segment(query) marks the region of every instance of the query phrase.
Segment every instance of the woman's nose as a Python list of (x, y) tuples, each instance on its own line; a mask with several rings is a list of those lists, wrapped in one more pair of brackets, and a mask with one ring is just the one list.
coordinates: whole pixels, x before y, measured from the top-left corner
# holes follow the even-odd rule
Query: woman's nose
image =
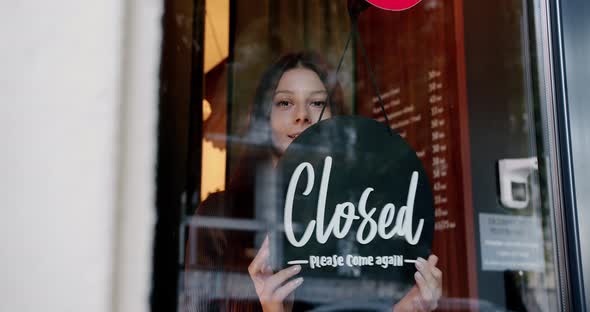
[(307, 106), (308, 105), (297, 105), (295, 119), (296, 123), (309, 123), (311, 122), (311, 118), (309, 110)]

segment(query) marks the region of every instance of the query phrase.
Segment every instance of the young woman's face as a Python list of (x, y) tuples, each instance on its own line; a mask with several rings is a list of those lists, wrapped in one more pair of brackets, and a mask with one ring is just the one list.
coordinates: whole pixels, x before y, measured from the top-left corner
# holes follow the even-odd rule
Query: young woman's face
[[(272, 107), (270, 117), (273, 144), (277, 152), (282, 155), (292, 141), (302, 132), (311, 125), (317, 122), (321, 112), (322, 108), (326, 103), (328, 96), (328, 92), (319, 77), (314, 71), (304, 68), (296, 68), (287, 71), (283, 74), (278, 84), (273, 96)], [(329, 107), (326, 107), (322, 119), (331, 118), (331, 113)]]

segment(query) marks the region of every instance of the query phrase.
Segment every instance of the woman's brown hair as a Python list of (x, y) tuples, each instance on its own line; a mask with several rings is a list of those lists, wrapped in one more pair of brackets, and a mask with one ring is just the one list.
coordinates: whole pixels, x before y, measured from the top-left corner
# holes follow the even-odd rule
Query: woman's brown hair
[[(249, 126), (245, 136), (238, 141), (240, 152), (240, 156), (225, 192), (212, 194), (200, 206), (197, 210), (197, 214), (221, 217), (246, 219), (253, 218), (255, 209), (256, 177), (261, 166), (270, 166), (273, 150), (271, 137), (270, 116), (273, 95), (280, 79), (286, 71), (296, 68), (304, 68), (314, 71), (322, 81), (328, 92), (329, 96), (326, 105), (332, 115), (344, 114), (343, 92), (336, 78), (336, 74), (317, 53), (309, 52), (299, 52), (284, 55), (267, 69), (263, 75), (256, 90), (250, 116)], [(246, 255), (246, 250), (255, 248), (253, 239), (242, 232), (230, 231), (215, 229), (204, 229), (198, 237), (198, 243), (189, 239), (187, 250), (198, 248), (197, 252), (201, 255), (198, 262), (202, 265), (223, 272), (233, 271), (244, 272), (252, 259)], [(227, 311), (261, 311), (258, 300), (246, 299), (227, 298), (219, 301), (213, 300), (196, 303), (186, 302), (190, 307), (200, 303), (206, 309), (215, 310), (214, 306)], [(187, 262), (187, 269), (191, 268), (195, 263)]]
[(284, 54), (266, 70), (261, 79), (256, 90), (250, 116), (249, 127), (239, 147), (240, 155), (236, 170), (231, 176), (229, 183), (228, 190), (239, 191), (246, 189), (251, 190), (257, 165), (270, 161), (273, 149), (271, 137), (270, 116), (273, 95), (283, 74), (289, 70), (297, 68), (305, 68), (314, 71), (323, 83), (329, 95), (326, 109), (329, 109), (332, 115), (341, 115), (346, 113), (342, 89), (337, 79), (337, 74), (318, 53), (307, 51)]

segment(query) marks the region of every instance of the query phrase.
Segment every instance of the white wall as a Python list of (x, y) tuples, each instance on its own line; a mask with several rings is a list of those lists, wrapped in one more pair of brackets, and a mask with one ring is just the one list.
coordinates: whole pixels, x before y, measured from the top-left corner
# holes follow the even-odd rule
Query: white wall
[(84, 1), (65, 0), (43, 1), (3, 1), (0, 5), (0, 162), (0, 311), (146, 311), (148, 306), (153, 218), (153, 193), (157, 99), (157, 79), (160, 33), (161, 0), (125, 1), (118, 0)]

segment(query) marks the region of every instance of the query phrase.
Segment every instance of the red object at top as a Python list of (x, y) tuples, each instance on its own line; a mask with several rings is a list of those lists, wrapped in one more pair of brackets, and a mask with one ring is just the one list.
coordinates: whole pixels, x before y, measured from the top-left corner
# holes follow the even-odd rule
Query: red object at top
[(382, 9), (396, 11), (400, 11), (408, 9), (414, 6), (422, 0), (365, 0), (368, 2), (377, 7)]

